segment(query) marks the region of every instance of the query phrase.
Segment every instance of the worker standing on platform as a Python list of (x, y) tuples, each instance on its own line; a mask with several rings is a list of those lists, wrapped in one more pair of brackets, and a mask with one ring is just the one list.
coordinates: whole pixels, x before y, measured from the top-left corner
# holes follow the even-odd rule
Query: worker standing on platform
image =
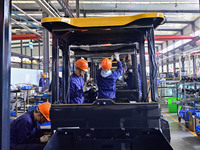
[(100, 68), (97, 72), (97, 78), (98, 94), (98, 98), (103, 99), (101, 98), (109, 99), (113, 99), (115, 98), (116, 90), (116, 80), (120, 77), (123, 72), (123, 67), (121, 62), (119, 58), (119, 54), (117, 53), (115, 53), (111, 58), (111, 60), (113, 56), (116, 59), (117, 63), (117, 69), (114, 71), (112, 71), (110, 70), (112, 66), (112, 61), (107, 58), (104, 59), (101, 64), (101, 70)]
[(42, 90), (43, 92), (48, 84), (48, 82), (46, 78), (46, 74), (42, 74), (42, 76), (39, 81), (39, 87), (42, 87)]
[(83, 90), (84, 82), (83, 78), (84, 74), (88, 71), (88, 62), (84, 59), (78, 59), (75, 64), (76, 68), (76, 69), (72, 75), (71, 74), (70, 87), (70, 103), (73, 104), (80, 104), (84, 102), (84, 94)]
[(24, 150), (22, 149), (31, 150), (43, 150), (44, 147), (50, 138), (50, 134), (46, 135), (44, 135), (40, 129), (39, 123), (40, 124), (42, 124), (46, 122), (46, 121), (50, 121), (49, 112), (51, 105), (50, 103), (46, 102), (47, 103), (43, 103), (38, 106), (38, 110), (27, 112), (22, 115), (16, 119), (11, 123), (10, 130), (10, 146), (11, 150)]

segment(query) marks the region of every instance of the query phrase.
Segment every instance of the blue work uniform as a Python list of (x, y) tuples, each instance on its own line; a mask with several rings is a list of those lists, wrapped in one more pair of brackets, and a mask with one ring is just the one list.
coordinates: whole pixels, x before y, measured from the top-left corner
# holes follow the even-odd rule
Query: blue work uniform
[(80, 104), (84, 102), (84, 97), (83, 88), (84, 82), (83, 77), (79, 77), (77, 74), (73, 73), (71, 76), (70, 85), (70, 103), (73, 104)]
[[(41, 130), (38, 122), (34, 120), (34, 111), (30, 111), (25, 113), (16, 119), (11, 123), (10, 130), (10, 143), (11, 149), (18, 149), (15, 147), (24, 147), (27, 149), (28, 149), (27, 145), (33, 144), (33, 146), (35, 142), (36, 145), (36, 143), (41, 144), (40, 141), (40, 137), (44, 135), (43, 134)], [(19, 146), (22, 145), (24, 146)], [(39, 147), (41, 147), (40, 145)]]
[(96, 74), (97, 79), (98, 93), (98, 98), (103, 99), (101, 98), (109, 99), (113, 99), (117, 96), (115, 96), (116, 92), (116, 80), (120, 77), (123, 72), (123, 67), (121, 62), (119, 60), (117, 63), (117, 68), (114, 72), (113, 70), (112, 72), (109, 76), (105, 77), (104, 78), (101, 74), (102, 68), (97, 71), (97, 76)]
[(42, 91), (46, 90), (45, 89), (45, 79), (44, 78), (40, 78), (39, 82), (39, 86), (42, 87)]

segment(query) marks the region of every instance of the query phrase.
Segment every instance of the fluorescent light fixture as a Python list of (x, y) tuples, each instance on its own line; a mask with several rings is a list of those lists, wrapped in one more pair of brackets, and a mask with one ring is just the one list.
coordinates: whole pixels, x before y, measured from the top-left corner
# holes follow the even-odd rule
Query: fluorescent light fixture
[[(27, 14), (30, 16), (42, 16), (42, 14)], [(25, 16), (25, 14), (19, 14), (17, 15), (24, 16)], [(12, 16), (15, 16), (13, 13)]]
[(12, 3), (19, 4), (35, 4), (37, 2), (33, 1), (22, 1), (16, 0), (18, 1), (13, 0)]

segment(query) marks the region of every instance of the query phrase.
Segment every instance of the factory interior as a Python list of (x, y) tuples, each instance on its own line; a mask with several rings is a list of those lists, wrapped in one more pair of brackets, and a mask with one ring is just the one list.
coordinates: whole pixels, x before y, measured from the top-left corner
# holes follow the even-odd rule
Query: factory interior
[(115, 150), (200, 150), (200, 0), (73, 0), (0, 0), (0, 30), (1, 34), (0, 41), (0, 69), (1, 73), (0, 84), (0, 129), (0, 149), (5, 150)]

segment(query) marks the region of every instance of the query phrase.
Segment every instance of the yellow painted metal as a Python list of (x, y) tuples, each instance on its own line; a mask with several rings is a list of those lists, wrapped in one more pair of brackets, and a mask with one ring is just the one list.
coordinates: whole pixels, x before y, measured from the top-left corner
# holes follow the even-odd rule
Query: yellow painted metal
[(61, 22), (66, 23), (73, 26), (78, 27), (95, 27), (112, 26), (123, 26), (140, 19), (151, 18), (163, 18), (163, 22), (165, 19), (162, 13), (145, 13), (143, 14), (136, 15), (130, 16), (121, 16), (109, 17), (105, 17), (87, 18), (73, 18), (55, 17), (51, 17), (43, 18), (41, 22), (43, 23), (54, 22)]

